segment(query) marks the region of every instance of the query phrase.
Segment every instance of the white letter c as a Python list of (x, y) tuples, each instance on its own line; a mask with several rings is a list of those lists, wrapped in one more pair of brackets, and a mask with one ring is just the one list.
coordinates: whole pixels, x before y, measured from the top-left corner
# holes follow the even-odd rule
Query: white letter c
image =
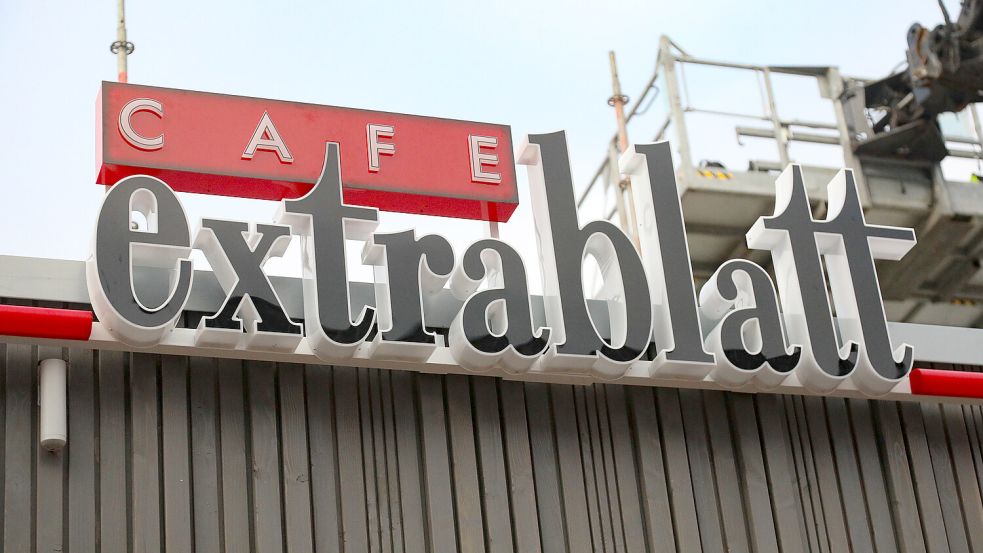
[(130, 120), (133, 114), (142, 111), (150, 112), (154, 114), (159, 118), (163, 118), (163, 107), (161, 102), (151, 99), (141, 98), (132, 100), (123, 106), (119, 116), (119, 130), (124, 139), (131, 145), (139, 149), (151, 151), (161, 149), (164, 141), (163, 134), (153, 138), (145, 137), (139, 134), (132, 128)]

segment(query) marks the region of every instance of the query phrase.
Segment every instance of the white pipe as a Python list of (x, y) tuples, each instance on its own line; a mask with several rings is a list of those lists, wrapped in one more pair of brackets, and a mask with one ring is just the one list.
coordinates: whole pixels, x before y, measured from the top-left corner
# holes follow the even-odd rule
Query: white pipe
[(39, 431), (40, 445), (45, 449), (51, 451), (59, 451), (65, 446), (67, 439), (67, 363), (61, 359), (52, 358), (42, 360), (39, 364), (39, 396), (40, 418)]

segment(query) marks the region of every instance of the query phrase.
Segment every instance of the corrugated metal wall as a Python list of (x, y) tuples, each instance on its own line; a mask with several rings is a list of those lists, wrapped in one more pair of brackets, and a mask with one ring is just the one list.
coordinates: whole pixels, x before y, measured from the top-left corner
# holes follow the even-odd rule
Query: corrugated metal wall
[[(120, 552), (423, 552), (710, 552), (983, 551), (983, 507), (981, 503), (983, 415), (980, 408), (597, 385), (589, 387), (516, 383), (487, 378), (87, 351), (0, 345), (3, 360), (0, 459), (3, 551)], [(36, 359), (65, 354), (70, 361), (69, 436), (67, 449), (53, 455), (37, 447)]]

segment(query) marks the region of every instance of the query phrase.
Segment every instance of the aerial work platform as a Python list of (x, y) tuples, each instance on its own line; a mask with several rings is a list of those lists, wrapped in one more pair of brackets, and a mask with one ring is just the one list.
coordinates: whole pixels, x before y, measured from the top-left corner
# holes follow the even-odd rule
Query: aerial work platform
[[(872, 81), (843, 76), (836, 67), (798, 67), (751, 65), (695, 58), (663, 35), (654, 71), (624, 117), (633, 142), (671, 140), (695, 278), (700, 285), (725, 260), (743, 256), (770, 267), (769, 252), (747, 250), (744, 235), (759, 217), (774, 213), (775, 179), (788, 164), (801, 164), (815, 218), (825, 217), (827, 184), (842, 167), (854, 170), (868, 223), (910, 227), (916, 230), (918, 244), (901, 262), (879, 262), (878, 269), (889, 321), (983, 327), (983, 181), (983, 134), (975, 103), (958, 114), (946, 114), (939, 122), (947, 152), (941, 163), (926, 160), (908, 150), (912, 141), (874, 135), (877, 112), (865, 106), (864, 87)], [(615, 135), (602, 162), (580, 193), (578, 204), (584, 218), (609, 218), (630, 229), (634, 223), (628, 185), (616, 170), (619, 138)], [(744, 94), (737, 85), (743, 82), (758, 93)]]

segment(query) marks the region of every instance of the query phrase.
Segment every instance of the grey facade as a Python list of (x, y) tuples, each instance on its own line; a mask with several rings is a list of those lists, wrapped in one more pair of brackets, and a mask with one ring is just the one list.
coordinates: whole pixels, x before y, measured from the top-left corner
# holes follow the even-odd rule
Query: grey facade
[[(493, 378), (122, 353), (0, 344), (3, 361), (0, 454), (3, 551), (400, 552), (551, 552), (648, 551), (707, 552), (983, 551), (983, 407), (732, 393), (607, 385), (575, 386), (511, 382)], [(60, 354), (69, 358), (69, 444), (57, 455), (40, 449), (37, 438), (36, 362)]]

